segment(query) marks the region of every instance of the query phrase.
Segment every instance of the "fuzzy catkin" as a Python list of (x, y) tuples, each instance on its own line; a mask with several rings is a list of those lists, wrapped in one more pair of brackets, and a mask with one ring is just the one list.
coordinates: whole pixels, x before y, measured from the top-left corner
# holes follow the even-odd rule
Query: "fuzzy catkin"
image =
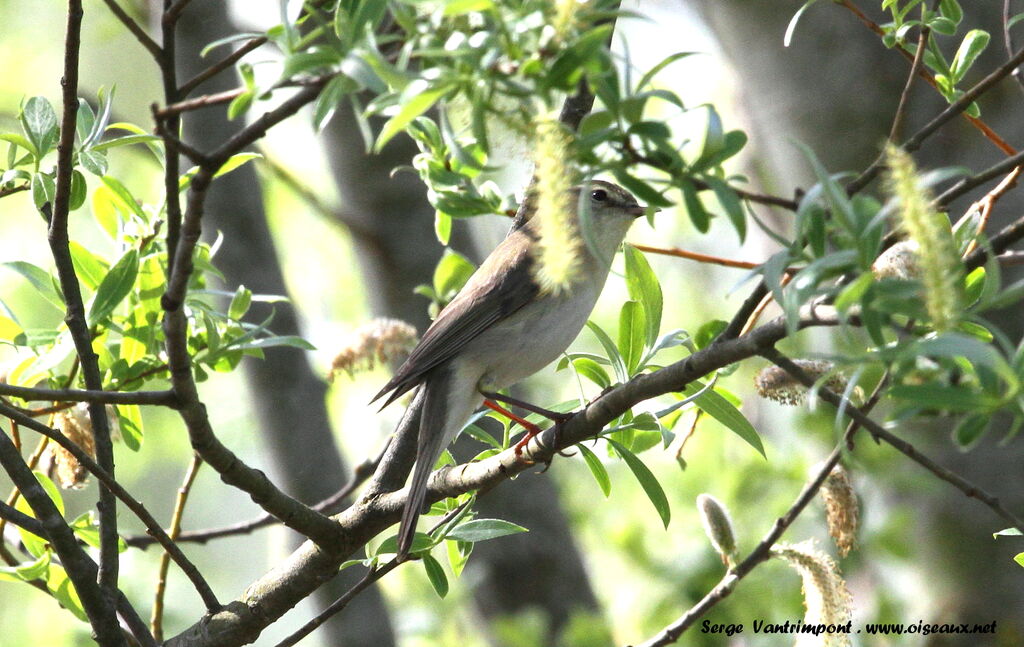
[[(776, 544), (771, 550), (772, 556), (785, 562), (800, 574), (803, 584), (803, 592), (806, 610), (804, 625), (845, 625), (852, 618), (852, 599), (838, 567), (832, 558), (817, 548), (812, 539), (795, 544)], [(817, 636), (807, 633), (800, 633), (796, 645), (800, 647), (847, 647), (851, 644), (850, 635), (843, 633), (822, 633)]]
[(910, 240), (916, 243), (916, 258), (924, 291), (925, 305), (933, 326), (940, 333), (956, 327), (960, 317), (962, 300), (961, 285), (962, 265), (957, 254), (947, 218), (934, 210), (930, 193), (920, 185), (912, 157), (900, 148), (891, 144), (886, 147), (886, 158), (889, 171), (886, 177), (887, 190), (900, 201), (898, 213), (900, 225)]
[(571, 157), (571, 138), (566, 129), (553, 118), (537, 119), (535, 133), (536, 217), (538, 221), (539, 238), (536, 248), (535, 278), (544, 292), (557, 294), (568, 288), (578, 277), (582, 263), (582, 245), (575, 216), (577, 207), (570, 191), (575, 182), (575, 174), (566, 163)]

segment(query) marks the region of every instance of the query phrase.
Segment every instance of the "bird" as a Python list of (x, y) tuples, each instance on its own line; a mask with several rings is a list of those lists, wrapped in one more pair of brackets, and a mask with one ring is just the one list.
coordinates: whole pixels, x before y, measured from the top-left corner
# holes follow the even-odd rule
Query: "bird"
[[(608, 276), (610, 261), (623, 242), (632, 223), (647, 211), (628, 190), (610, 182), (594, 180), (571, 189), (568, 203), (574, 211), (588, 213), (586, 245), (580, 245), (581, 268), (571, 283), (559, 290), (544, 287), (538, 279), (539, 218), (530, 218), (535, 208), (528, 199), (523, 209), (527, 218), (497, 246), (438, 315), (389, 382), (374, 397), (371, 403), (387, 395), (381, 409), (419, 385), (423, 390), (421, 422), (418, 431), (416, 460), (398, 534), (397, 559), (407, 560), (433, 467), (447, 445), (451, 443), (476, 409), (484, 403), (518, 421), (524, 421), (485, 398), (533, 374), (559, 357), (581, 331), (592, 311)], [(531, 425), (531, 434), (517, 446), (517, 453), (537, 428)], [(498, 395), (517, 406), (526, 404)], [(579, 229), (578, 215), (569, 221)]]

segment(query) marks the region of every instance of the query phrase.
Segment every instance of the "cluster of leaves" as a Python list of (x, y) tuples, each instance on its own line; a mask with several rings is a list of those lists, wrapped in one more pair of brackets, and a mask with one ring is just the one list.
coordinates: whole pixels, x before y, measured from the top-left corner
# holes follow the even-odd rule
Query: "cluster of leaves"
[[(963, 11), (958, 0), (941, 0), (934, 9), (924, 0), (887, 0), (882, 3), (883, 10), (889, 10), (893, 21), (882, 26), (884, 33), (882, 40), (887, 47), (899, 46), (912, 53), (916, 53), (917, 44), (906, 41), (907, 33), (914, 27), (928, 27), (933, 35), (950, 37), (956, 36), (963, 20)], [(939, 38), (929, 38), (922, 59), (925, 66), (932, 72), (939, 90), (948, 102), (956, 101), (964, 92), (958, 87), (990, 41), (990, 35), (987, 31), (975, 28), (966, 32), (959, 44), (951, 61), (943, 52)], [(980, 108), (973, 102), (966, 110), (967, 114), (977, 118), (980, 114)], [(907, 19), (911, 11), (920, 6), (920, 19)]]
[[(882, 41), (888, 48), (899, 47), (912, 55), (916, 54), (918, 44), (907, 40), (908, 34), (916, 27), (926, 27), (930, 32), (922, 58), (923, 65), (932, 73), (938, 90), (948, 102), (953, 103), (965, 93), (959, 86), (991, 40), (991, 34), (984, 29), (974, 28), (967, 30), (959, 41), (951, 60), (943, 50), (943, 37), (956, 37), (963, 26), (964, 13), (958, 0), (940, 0), (936, 3), (919, 0), (882, 0), (881, 9), (888, 12), (892, 20), (879, 26), (883, 30)], [(807, 0), (795, 14), (787, 30), (786, 39), (787, 45), (800, 18), (806, 10), (819, 0)], [(976, 102), (972, 102), (965, 111), (972, 117), (980, 116), (980, 108)], [(1024, 19), (1024, 12), (1010, 18), (1005, 29)], [(911, 12), (919, 8), (919, 14)]]
[[(279, 78), (260, 88), (248, 64), (240, 66), (246, 89), (230, 106), (229, 115), (236, 116), (277, 87), (301, 80), (329, 79), (314, 108), (314, 125), (319, 128), (330, 119), (341, 101), (350, 102), (368, 146), (379, 150), (399, 132), (409, 132), (422, 151), (412, 165), (430, 189), (428, 196), (437, 213), (437, 237), (447, 243), (452, 219), (506, 212), (509, 203), (493, 183), (487, 182), (492, 139), (510, 137), (529, 142), (536, 119), (557, 112), (563, 100), (585, 81), (600, 103), (584, 120), (567, 165), (584, 177), (608, 174), (652, 207), (669, 206), (668, 190), (678, 190), (697, 230), (707, 232), (712, 215), (698, 193), (710, 189), (742, 239), (746, 231), (746, 213), (730, 182), (744, 180), (727, 176), (721, 165), (744, 147), (747, 137), (740, 131), (726, 131), (713, 105), (691, 108), (706, 113), (706, 127), (700, 137), (684, 138), (667, 126), (664, 111), (690, 111), (675, 92), (655, 87), (654, 78), (666, 66), (690, 54), (684, 51), (668, 57), (633, 83), (631, 61), (617, 61), (608, 47), (615, 20), (633, 16), (605, 0), (589, 3), (554, 3), (538, 0), (499, 3), (492, 0), (446, 0), (438, 3), (369, 1), (307, 4), (301, 18), (293, 24), (286, 19), (267, 36), (284, 53)], [(367, 118), (375, 114), (388, 118), (375, 134)], [(560, 4), (573, 5), (560, 25)]]
[[(161, 141), (129, 123), (108, 123), (113, 92), (101, 98), (98, 114), (86, 101), (80, 100), (74, 152), (71, 209), (76, 212), (89, 204), (92, 218), (75, 218), (75, 227), (95, 226), (105, 239), (91, 249), (79, 241), (92, 236), (73, 235), (69, 249), (85, 302), (86, 317), (106, 391), (134, 391), (165, 375), (160, 299), (166, 288), (166, 246), (160, 232), (167, 204), (143, 204), (120, 179), (108, 174), (108, 152), (123, 146), (145, 144), (159, 163), (164, 159)], [(5, 369), (5, 382), (14, 385), (82, 388), (71, 333), (61, 319), (67, 307), (54, 271), (23, 260), (4, 261), (0, 266), (19, 275), (35, 293), (28, 306), (15, 308), (0, 300), (0, 343), (12, 350)], [(274, 301), (279, 298), (255, 295), (242, 286), (228, 294), (206, 286), (211, 277), (222, 278), (212, 262), (217, 245), (200, 244), (194, 258), (195, 269), (187, 305), (190, 322), (188, 340), (197, 379), (205, 379), (208, 370), (231, 371), (245, 353), (259, 356), (266, 347), (278, 345), (309, 347), (308, 342), (292, 337), (276, 337), (268, 331), (270, 317), (258, 324), (241, 321), (253, 301)], [(20, 119), (22, 132), (0, 133), (0, 140), (8, 142), (7, 167), (3, 172), (3, 183), (29, 182), (35, 207), (46, 217), (54, 194), (53, 150), (59, 134), (55, 111), (44, 97), (34, 97), (23, 103)], [(40, 539), (24, 539), (36, 561), (3, 571), (0, 578), (43, 579), (65, 606), (84, 619), (63, 569), (51, 561), (51, 549)], [(127, 447), (137, 452), (143, 439), (143, 419), (139, 405), (116, 406), (121, 437)], [(71, 524), (85, 543), (96, 544), (92, 517), (83, 517)], [(55, 486), (42, 473), (38, 476), (60, 510), (64, 510)], [(253, 157), (247, 154), (233, 159), (221, 172), (228, 172)], [(187, 188), (193, 170), (183, 175), (179, 186)], [(53, 325), (38, 327), (22, 325), (29, 320), (37, 324), (51, 320)], [(223, 305), (225, 293), (231, 299), (226, 309)], [(109, 132), (130, 133), (104, 138)]]
[[(759, 268), (794, 332), (807, 303), (833, 303), (842, 315), (860, 324), (843, 328), (852, 339), (848, 347), (861, 350), (833, 359), (854, 373), (847, 390), (851, 393), (865, 372), (890, 371), (894, 385), (887, 393), (899, 404), (895, 417), (901, 419), (917, 415), (961, 415), (953, 437), (961, 447), (971, 447), (992, 424), (992, 414), (1003, 409), (1014, 416), (1006, 437), (1012, 437), (1024, 423), (1024, 399), (1020, 396), (1024, 376), (1024, 344), (1015, 344), (983, 315), (1018, 302), (1024, 297), (1024, 281), (1003, 287), (999, 263), (993, 260), (959, 279), (964, 305), (956, 329), (937, 333), (926, 308), (923, 284), (916, 275), (895, 276), (879, 271), (875, 262), (881, 251), (886, 227), (900, 203), (895, 197), (885, 203), (864, 194), (850, 196), (809, 150), (805, 151), (819, 181), (802, 198), (796, 216), (795, 235), (791, 240), (771, 233), (784, 248)], [(986, 245), (977, 214), (972, 212), (951, 229), (946, 218), (936, 221), (944, 222), (959, 259), (974, 244)], [(945, 170), (920, 176), (921, 190), (954, 174)]]

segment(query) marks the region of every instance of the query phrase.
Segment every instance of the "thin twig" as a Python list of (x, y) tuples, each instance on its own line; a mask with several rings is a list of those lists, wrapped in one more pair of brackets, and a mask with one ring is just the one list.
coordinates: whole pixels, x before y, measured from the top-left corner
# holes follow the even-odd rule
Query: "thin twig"
[(125, 12), (115, 0), (103, 0), (110, 10), (135, 37), (143, 47), (147, 49), (155, 60), (160, 60), (163, 56), (163, 50), (146, 32), (134, 19)]
[(195, 566), (169, 537), (149, 511), (117, 482), (109, 472), (103, 468), (75, 443), (69, 440), (64, 434), (4, 405), (0, 404), (0, 414), (16, 421), (20, 424), (45, 436), (72, 454), (79, 463), (102, 484), (101, 492), (108, 492), (122, 501), (144, 524), (147, 530), (171, 556), (182, 571), (190, 579), (209, 611), (221, 606), (212, 590)]
[(36, 519), (18, 510), (12, 506), (0, 501), (0, 518), (42, 538), (46, 538), (46, 532), (41, 523)]
[(949, 205), (952, 201), (979, 186), (997, 177), (1013, 172), (1017, 168), (1024, 164), (1024, 150), (972, 176), (960, 180), (936, 198), (935, 203), (938, 208), (942, 209)]
[(370, 569), (359, 581), (342, 596), (336, 600), (319, 614), (283, 640), (274, 647), (291, 647), (346, 607), (353, 598), (392, 571), (401, 563), (396, 558), (379, 568)]
[[(973, 117), (965, 112), (974, 100), (1009, 73), (1024, 60), (1024, 48), (1009, 60), (987, 76), (961, 96), (900, 146), (909, 153), (918, 149), (924, 141), (949, 120), (960, 114), (977, 128), (1006, 155), (1013, 156), (1017, 151), (979, 119)], [(884, 156), (880, 155), (872, 164), (856, 178), (846, 185), (846, 191), (851, 194), (857, 193), (877, 177), (884, 165)], [(839, 4), (854, 13), (858, 18), (878, 35), (884, 35), (883, 30), (866, 16), (849, 0), (838, 0)], [(933, 87), (938, 88), (934, 78), (927, 70), (922, 68), (919, 75)], [(896, 48), (904, 57), (913, 60), (903, 48)]]
[[(772, 195), (755, 193), (738, 188), (730, 184), (729, 188), (741, 198), (750, 202), (783, 208), (795, 212), (799, 206), (799, 201)], [(702, 191), (709, 190), (713, 188), (705, 182), (695, 177), (688, 178), (694, 185), (698, 189)]]
[(926, 25), (921, 29), (912, 65), (900, 97), (888, 138), (890, 142), (896, 143), (909, 103), (909, 95), (914, 81), (920, 72), (923, 61), (923, 56), (930, 34), (930, 27)]
[(17, 193), (29, 190), (30, 186), (26, 184), (27, 185), (18, 185), (11, 187), (0, 189), (0, 198), (6, 197)]
[[(695, 605), (653, 638), (637, 647), (662, 647), (673, 643), (704, 614), (731, 594), (739, 582), (757, 566), (768, 559), (772, 548), (815, 496), (841, 458), (844, 447), (852, 448), (853, 439), (860, 426), (859, 421), (851, 420), (839, 442), (821, 465), (815, 475), (803, 488), (790, 508), (776, 521), (771, 529), (746, 558), (733, 569), (729, 570), (719, 583)], [(868, 413), (876, 404), (888, 378), (883, 376), (863, 410)]]
[[(673, 256), (708, 264), (713, 264), (728, 267), (742, 269), (756, 269), (764, 263), (758, 263), (731, 259), (684, 250), (677, 248), (662, 248), (630, 243), (634, 247), (639, 250), (650, 253)], [(795, 273), (799, 268), (786, 268), (783, 272), (790, 273)]]
[[(968, 100), (962, 107), (956, 110), (950, 110), (972, 92), (974, 88), (966, 94), (961, 96), (959, 100), (953, 103), (939, 116), (944, 118), (942, 123), (960, 113), (964, 118), (979, 130), (986, 138), (1007, 155), (1012, 155), (1015, 151), (1012, 147), (981, 120), (962, 111), (971, 104)], [(884, 30), (867, 16), (855, 5), (849, 0), (837, 0), (838, 4), (851, 11), (857, 18), (877, 35), (884, 36)], [(853, 190), (847, 185), (848, 192), (855, 193), (872, 180), (878, 173), (877, 169), (873, 170), (869, 167), (867, 171), (852, 182), (854, 186)], [(928, 70), (922, 69), (920, 74), (932, 87), (938, 89), (938, 85), (934, 78)], [(897, 47), (897, 51), (908, 60), (912, 60), (910, 54), (901, 47)], [(868, 171), (872, 171), (870, 177), (864, 177)], [(989, 81), (987, 76), (981, 83)], [(910, 152), (915, 149), (906, 149)], [(999, 81), (998, 78), (991, 82)], [(937, 128), (941, 123), (933, 127)]]
[(164, 11), (162, 19), (164, 24), (175, 25), (184, 9), (189, 5), (192, 0), (177, 0), (176, 2)]
[(27, 401), (38, 400), (61, 402), (89, 402), (126, 405), (133, 404), (175, 407), (175, 399), (172, 391), (146, 391), (120, 392), (100, 390), (51, 389), (24, 387), (0, 383), (0, 395), (13, 396)]
[(185, 97), (202, 84), (233, 65), (246, 55), (266, 43), (268, 40), (264, 35), (247, 40), (240, 48), (198, 73), (179, 87), (178, 92), (179, 96)]
[[(203, 460), (194, 453), (182, 484), (179, 488), (177, 494), (169, 531), (169, 537), (172, 541), (177, 540), (181, 530), (181, 522), (188, 497)], [(155, 593), (150, 625), (151, 631), (158, 643), (163, 641), (163, 620), (164, 598), (170, 561), (170, 555), (165, 551), (161, 556), (158, 570), (157, 587)]]
[[(249, 533), (261, 528), (281, 522), (270, 514), (264, 514), (254, 519), (217, 528), (182, 532), (175, 539), (178, 544), (186, 542), (205, 543), (209, 540)], [(313, 506), (314, 510), (326, 514), (336, 513), (339, 505), (373, 474), (384, 453), (385, 448), (374, 458), (365, 460), (354, 468), (352, 478), (335, 493)], [(133, 547), (145, 548), (154, 543), (155, 539), (148, 535), (131, 535), (123, 538), (126, 544)]]
[(186, 112), (230, 102), (245, 92), (246, 88), (239, 87), (229, 90), (201, 96), (171, 104), (161, 108), (154, 107), (154, 116), (158, 119), (165, 119)]
[[(975, 498), (991, 509), (995, 514), (1024, 533), (1024, 522), (1004, 507), (999, 500), (977, 485), (920, 453), (912, 444), (894, 435), (866, 415), (863, 411), (848, 400), (825, 387), (818, 387), (816, 391), (819, 397), (842, 411), (853, 420), (857, 421), (868, 431), (926, 469), (941, 480), (951, 484), (970, 498)], [(761, 354), (809, 388), (814, 388), (815, 380), (797, 365), (774, 349), (770, 349)]]
[[(1018, 166), (980, 200), (976, 202), (967, 210), (968, 215), (976, 211), (980, 213), (977, 229), (978, 234), (984, 232), (996, 204), (1002, 196), (1014, 187), (1024, 167)], [(968, 256), (978, 245), (978, 237), (974, 236), (963, 255)]]

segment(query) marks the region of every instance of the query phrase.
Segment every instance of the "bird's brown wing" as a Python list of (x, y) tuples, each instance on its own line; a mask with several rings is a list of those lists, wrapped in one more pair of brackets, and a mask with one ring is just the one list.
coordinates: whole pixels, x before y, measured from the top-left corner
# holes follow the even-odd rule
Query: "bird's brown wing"
[(528, 239), (533, 237), (532, 230), (525, 228), (513, 232), (493, 251), (460, 292), (441, 312), (395, 375), (370, 402), (390, 393), (382, 408), (419, 384), (427, 372), (449, 360), (470, 341), (493, 325), (526, 305), (540, 291), (531, 274), (533, 262)]

